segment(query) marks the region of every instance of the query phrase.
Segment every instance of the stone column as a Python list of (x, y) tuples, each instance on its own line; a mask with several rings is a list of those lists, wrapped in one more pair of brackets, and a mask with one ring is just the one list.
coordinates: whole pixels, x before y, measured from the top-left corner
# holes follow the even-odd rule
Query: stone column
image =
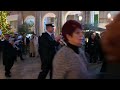
[(87, 11), (86, 15), (87, 19), (87, 23), (91, 22), (90, 21), (90, 11)]
[(93, 24), (94, 26), (94, 11), (90, 11), (90, 24)]
[(42, 33), (42, 11), (39, 11), (39, 15), (40, 21), (39, 25), (40, 25), (39, 31), (39, 35), (43, 34)]
[(17, 30), (19, 26), (22, 25), (23, 21), (22, 19), (22, 15), (21, 11), (18, 11), (18, 18), (17, 22), (18, 20), (17, 25)]
[[(63, 26), (66, 21), (65, 20), (65, 11), (61, 11), (61, 22)], [(61, 25), (61, 27), (62, 27), (62, 26)]]
[(35, 14), (35, 33), (38, 35), (41, 33), (39, 32), (40, 30), (40, 15), (39, 11), (36, 11)]
[(62, 12), (60, 11), (58, 11), (57, 22), (57, 24), (56, 35), (59, 35), (61, 30), (62, 24)]
[(40, 34), (41, 36), (44, 31), (44, 11), (40, 11)]
[(86, 12), (84, 11), (82, 11), (82, 21), (80, 21), (84, 24), (85, 24), (86, 16), (85, 17)]
[(62, 27), (62, 13), (63, 12), (59, 11), (59, 35), (61, 33)]

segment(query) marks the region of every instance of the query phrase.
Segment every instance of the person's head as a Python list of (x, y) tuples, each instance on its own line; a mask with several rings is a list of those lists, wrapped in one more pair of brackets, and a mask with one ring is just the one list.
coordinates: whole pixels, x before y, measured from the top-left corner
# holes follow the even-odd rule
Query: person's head
[(51, 24), (46, 24), (46, 30), (51, 33), (53, 33), (54, 29), (54, 26)]
[(9, 42), (12, 46), (14, 43), (14, 38), (10, 38), (9, 41)]
[(83, 33), (82, 32), (82, 27), (80, 23), (74, 20), (69, 20), (63, 25), (62, 30), (62, 35), (65, 41), (77, 46), (81, 46), (82, 42)]
[(5, 34), (4, 36), (5, 40), (9, 40), (10, 36), (9, 34)]
[(14, 34), (14, 37), (17, 37), (18, 35), (18, 33), (16, 31)]
[(93, 31), (93, 34), (96, 35), (96, 31)]
[(32, 40), (34, 37), (34, 35), (32, 35), (31, 38)]
[(99, 37), (99, 33), (96, 33), (96, 36)]
[(93, 32), (91, 35), (91, 39), (95, 39), (95, 34)]
[(102, 39), (102, 46), (107, 58), (109, 59), (107, 60), (118, 61), (120, 62), (120, 37), (119, 39), (120, 35), (120, 12), (113, 20), (112, 22), (107, 25), (106, 26), (106, 31), (104, 32), (104, 36), (103, 34), (101, 41)]

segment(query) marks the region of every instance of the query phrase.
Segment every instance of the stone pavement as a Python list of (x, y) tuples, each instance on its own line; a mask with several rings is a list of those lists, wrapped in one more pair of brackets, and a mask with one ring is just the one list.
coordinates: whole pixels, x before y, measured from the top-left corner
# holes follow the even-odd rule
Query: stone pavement
[[(41, 67), (41, 65), (39, 56), (38, 58), (34, 57), (36, 58), (32, 58), (26, 57), (24, 61), (22, 61), (18, 59), (17, 63), (16, 61), (15, 63), (11, 70), (12, 73), (12, 77), (10, 79), (37, 79), (39, 73), (41, 69), (40, 65)], [(4, 66), (2, 65), (2, 61), (0, 64), (0, 79), (6, 79), (6, 78), (4, 75)], [(10, 78), (7, 78), (8, 79)]]
[[(29, 58), (28, 56), (23, 58), (26, 58), (24, 59), (26, 60), (22, 61), (18, 59), (17, 63), (16, 61), (15, 63), (12, 69), (11, 68), (12, 76), (11, 78), (6, 78), (4, 75), (4, 66), (3, 66), (1, 61), (3, 60), (0, 60), (0, 79), (37, 79), (39, 73), (41, 69), (41, 64), (39, 56), (38, 58), (34, 57), (36, 58)], [(93, 73), (98, 74), (101, 67), (101, 64), (90, 64), (89, 67), (90, 67), (89, 70)], [(47, 78), (48, 80), (48, 77)]]

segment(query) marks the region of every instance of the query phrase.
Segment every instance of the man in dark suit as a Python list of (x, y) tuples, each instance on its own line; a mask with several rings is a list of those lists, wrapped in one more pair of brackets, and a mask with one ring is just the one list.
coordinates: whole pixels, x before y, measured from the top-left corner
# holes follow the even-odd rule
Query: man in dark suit
[(46, 24), (46, 32), (41, 35), (43, 36), (39, 37), (39, 51), (42, 65), (41, 66), (42, 71), (40, 73), (38, 77), (38, 79), (45, 79), (48, 73), (50, 72), (50, 80), (52, 77), (52, 61), (56, 52), (56, 48), (59, 44), (60, 43), (56, 42), (60, 40), (60, 38), (57, 38), (56, 41), (53, 34), (54, 28), (52, 27), (55, 27), (51, 24)]
[(7, 33), (5, 36), (5, 40), (3, 42), (3, 64), (5, 67), (5, 76), (7, 77), (11, 77), (10, 73), (12, 73), (10, 71), (14, 63), (15, 57), (15, 48), (13, 47), (14, 41), (14, 39), (12, 40), (13, 39), (9, 40), (9, 36), (10, 37)]

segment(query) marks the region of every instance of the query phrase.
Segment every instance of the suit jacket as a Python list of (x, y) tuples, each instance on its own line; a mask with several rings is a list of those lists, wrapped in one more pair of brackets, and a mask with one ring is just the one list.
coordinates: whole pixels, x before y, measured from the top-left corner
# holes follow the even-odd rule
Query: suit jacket
[(46, 31), (45, 34), (44, 32), (40, 38), (39, 36), (39, 51), (42, 63), (45, 63), (47, 65), (52, 65), (52, 61), (54, 56), (56, 52), (56, 48), (54, 48), (60, 44), (51, 38), (53, 37), (51, 37)]
[(0, 53), (2, 50), (2, 41), (0, 39)]
[(7, 41), (5, 41), (7, 40), (3, 41), (3, 65), (12, 65), (14, 62), (16, 52), (14, 47)]

